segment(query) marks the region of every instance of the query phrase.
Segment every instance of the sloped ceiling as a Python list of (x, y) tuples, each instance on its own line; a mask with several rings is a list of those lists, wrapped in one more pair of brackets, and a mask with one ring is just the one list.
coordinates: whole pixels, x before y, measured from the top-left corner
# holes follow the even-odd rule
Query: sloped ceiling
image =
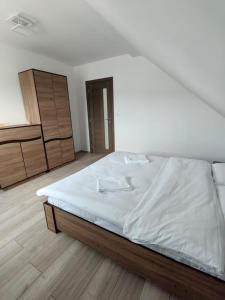
[[(46, 55), (73, 66), (119, 55), (128, 53), (129, 52), (133, 53), (133, 49), (129, 42), (95, 10), (84, 0), (0, 0), (0, 42), (13, 45), (17, 47), (26, 49), (41, 54)], [(37, 24), (36, 33), (28, 37), (22, 36), (10, 31), (10, 25), (4, 21), (11, 15), (18, 12), (23, 12), (37, 20)]]
[(219, 0), (121, 0), (87, 0), (96, 10), (134, 46), (138, 53), (146, 57), (156, 64), (184, 86), (194, 93), (214, 109), (225, 116), (225, 10), (225, 0)]
[[(132, 55), (140, 55), (144, 56), (153, 62), (219, 113), (225, 116), (225, 1), (221, 0), (63, 0), (0, 0), (0, 42), (7, 43), (55, 58), (73, 66), (128, 53)], [(10, 31), (4, 20), (12, 13), (21, 11), (36, 18), (38, 22), (38, 32), (29, 38), (20, 36)]]

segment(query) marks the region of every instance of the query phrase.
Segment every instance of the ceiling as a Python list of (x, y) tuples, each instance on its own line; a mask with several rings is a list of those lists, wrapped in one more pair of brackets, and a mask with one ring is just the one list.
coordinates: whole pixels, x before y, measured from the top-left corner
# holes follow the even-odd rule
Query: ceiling
[(225, 116), (225, 0), (219, 0), (121, 0), (85, 0), (91, 5), (122, 35), (135, 47), (136, 51), (153, 62), (188, 89), (219, 113)]
[[(144, 56), (150, 60), (219, 113), (225, 116), (225, 1), (220, 0), (81, 0), (0, 0), (0, 41), (30, 50), (57, 59), (73, 66), (95, 61), (123, 54), (140, 55)], [(9, 26), (3, 21), (13, 12), (24, 12), (39, 20), (39, 31), (32, 36), (28, 37), (19, 36), (9, 30)]]
[[(84, 0), (29, 0), (0, 0), (0, 42), (9, 44), (51, 57), (73, 66), (119, 55), (127, 53), (135, 53), (129, 42), (125, 39), (95, 10)], [(22, 12), (34, 18), (38, 21), (38, 29), (36, 33), (28, 37), (19, 35), (9, 30), (11, 25), (4, 22), (11, 14)]]

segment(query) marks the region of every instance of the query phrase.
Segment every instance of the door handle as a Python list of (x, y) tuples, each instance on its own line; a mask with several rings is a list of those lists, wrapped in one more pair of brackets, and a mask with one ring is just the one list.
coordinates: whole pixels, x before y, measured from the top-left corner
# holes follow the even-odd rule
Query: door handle
[(105, 121), (106, 121), (110, 124), (112, 120), (110, 119), (105, 119)]

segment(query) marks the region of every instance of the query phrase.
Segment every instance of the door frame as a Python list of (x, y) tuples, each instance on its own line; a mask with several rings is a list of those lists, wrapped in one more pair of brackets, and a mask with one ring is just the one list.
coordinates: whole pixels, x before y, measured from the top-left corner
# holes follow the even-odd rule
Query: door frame
[(112, 108), (111, 106), (112, 112), (111, 128), (112, 130), (112, 152), (116, 151), (115, 150), (115, 139), (114, 120), (114, 92), (113, 77), (105, 77), (107, 78), (103, 78), (85, 81), (86, 91), (86, 98), (87, 108), (88, 124), (89, 136), (89, 140), (90, 152), (93, 153), (93, 148), (92, 133), (91, 135), (92, 129), (92, 125), (89, 118), (90, 118), (90, 112), (89, 97), (89, 93), (88, 89), (91, 84), (96, 83), (102, 82), (106, 81), (109, 82), (110, 86), (109, 94), (112, 102)]

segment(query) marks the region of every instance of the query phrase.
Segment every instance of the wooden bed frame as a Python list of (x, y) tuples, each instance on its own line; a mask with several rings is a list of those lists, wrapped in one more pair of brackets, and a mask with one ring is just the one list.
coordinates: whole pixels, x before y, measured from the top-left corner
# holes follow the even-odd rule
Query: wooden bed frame
[(132, 242), (120, 236), (82, 219), (45, 202), (44, 207), (48, 229), (56, 233), (63, 232), (89, 246), (95, 249), (104, 255), (110, 258), (128, 270), (135, 273), (140, 276), (155, 283), (172, 294), (186, 300), (225, 300), (225, 282), (178, 262)]

